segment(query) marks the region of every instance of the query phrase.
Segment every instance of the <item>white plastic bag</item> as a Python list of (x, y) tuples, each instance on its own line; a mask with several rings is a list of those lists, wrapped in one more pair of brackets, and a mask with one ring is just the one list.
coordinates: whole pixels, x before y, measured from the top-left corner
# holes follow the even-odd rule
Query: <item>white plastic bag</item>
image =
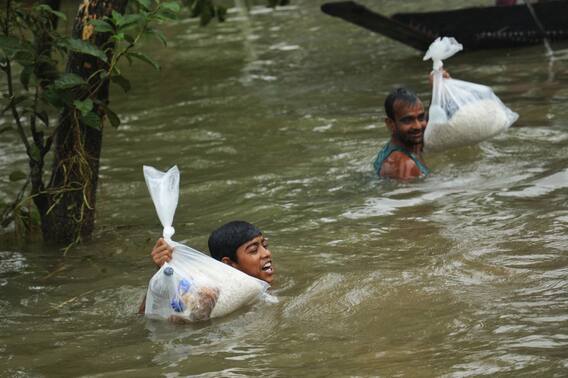
[(185, 321), (200, 321), (223, 316), (232, 312), (243, 306), (251, 303), (266, 294), (269, 284), (229, 266), (185, 245), (172, 241), (171, 238), (175, 231), (172, 225), (179, 194), (179, 171), (176, 165), (165, 173), (148, 166), (143, 166), (144, 176), (158, 215), (163, 227), (163, 237), (173, 249), (172, 259), (161, 267), (151, 279), (147, 290), (145, 315), (149, 317), (167, 319), (173, 316)]
[(489, 87), (459, 80), (443, 77), (443, 65), (442, 60), (450, 57), (463, 48), (454, 38), (445, 37), (436, 39), (430, 46), (423, 59), (433, 59), (433, 92), (431, 104), (429, 111), (429, 120), (424, 136), (424, 150), (429, 151), (442, 150), (466, 145), (475, 144), (492, 137), (508, 129), (518, 118), (518, 114), (507, 108)]

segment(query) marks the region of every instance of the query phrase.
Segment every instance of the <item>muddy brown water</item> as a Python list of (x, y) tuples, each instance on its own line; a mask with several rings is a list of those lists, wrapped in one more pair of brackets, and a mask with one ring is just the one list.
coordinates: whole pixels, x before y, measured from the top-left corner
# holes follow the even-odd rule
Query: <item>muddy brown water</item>
[[(160, 73), (138, 64), (129, 70), (134, 86), (127, 96), (114, 87), (113, 100), (124, 124), (117, 130), (106, 129), (98, 201), (98, 227), (94, 239), (65, 255), (36, 243), (17, 244), (5, 235), (0, 250), (0, 370), (4, 376), (435, 376), (566, 376), (568, 372), (568, 61), (560, 59), (549, 65), (543, 47), (463, 53), (449, 60), (446, 65), (454, 77), (490, 85), (507, 105), (520, 114), (520, 120), (506, 133), (478, 145), (425, 156), (433, 175), (413, 183), (378, 183), (370, 163), (388, 135), (383, 123), (382, 101), (392, 86), (404, 84), (415, 88), (426, 101), (430, 96), (426, 76), (432, 66), (411, 49), (320, 13), (318, 2), (294, 0), (292, 6), (271, 11), (256, 7), (248, 20), (233, 12), (226, 23), (199, 28), (194, 21), (183, 20), (167, 28), (170, 47), (147, 46), (163, 66)], [(270, 241), (278, 276), (273, 292), (280, 303), (255, 305), (224, 318), (188, 327), (148, 321), (134, 314), (154, 269), (148, 254), (161, 229), (141, 174), (143, 163), (165, 169), (177, 163), (182, 174), (179, 206), (174, 220), (175, 239), (205, 251), (208, 232), (229, 219), (247, 219), (262, 228)], [(11, 135), (0, 135), (0, 197), (9, 198), (15, 191), (5, 176), (15, 167), (25, 168), (24, 154)], [(384, 13), (442, 8), (445, 1), (365, 2)], [(451, 5), (458, 7), (471, 2), (457, 1)]]

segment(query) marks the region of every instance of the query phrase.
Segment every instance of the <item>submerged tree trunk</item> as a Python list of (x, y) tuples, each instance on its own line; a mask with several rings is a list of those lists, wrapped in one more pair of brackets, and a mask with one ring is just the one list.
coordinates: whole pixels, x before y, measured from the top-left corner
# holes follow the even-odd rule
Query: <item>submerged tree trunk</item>
[[(95, 206), (102, 138), (102, 122), (100, 128), (90, 127), (82, 122), (76, 109), (68, 107), (61, 113), (54, 139), (54, 159), (51, 179), (45, 191), (45, 202), (40, 210), (43, 236), (46, 243), (67, 244), (83, 239), (88, 239), (93, 232), (95, 219)], [(88, 24), (88, 19), (99, 19), (111, 15), (113, 11), (123, 14), (128, 0), (83, 0), (80, 6), (74, 22), (73, 37), (91, 41), (101, 49), (109, 47), (107, 33), (93, 33), (92, 26)], [(108, 64), (88, 54), (70, 53), (66, 71), (80, 76), (86, 80), (95, 72), (101, 69), (108, 69)], [(97, 89), (92, 99), (107, 105), (109, 94), (109, 84), (107, 78), (96, 84), (91, 77), (90, 86)], [(104, 111), (95, 104), (95, 111), (101, 118)]]

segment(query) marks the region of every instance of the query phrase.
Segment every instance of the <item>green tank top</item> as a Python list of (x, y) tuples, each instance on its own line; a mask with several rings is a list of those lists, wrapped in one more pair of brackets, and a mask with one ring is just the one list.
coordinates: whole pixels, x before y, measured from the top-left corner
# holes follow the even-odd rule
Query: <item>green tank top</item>
[(413, 160), (416, 165), (419, 169), (421, 174), (425, 176), (429, 174), (429, 169), (411, 152), (402, 147), (393, 145), (389, 141), (379, 152), (373, 164), (375, 170), (378, 176), (381, 177), (380, 173), (381, 169), (384, 162), (390, 155), (392, 152), (399, 151), (403, 153)]

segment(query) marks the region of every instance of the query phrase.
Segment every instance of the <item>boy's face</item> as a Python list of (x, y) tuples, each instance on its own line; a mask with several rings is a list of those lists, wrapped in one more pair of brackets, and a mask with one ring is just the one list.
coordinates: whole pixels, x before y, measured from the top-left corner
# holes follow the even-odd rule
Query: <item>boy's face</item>
[(243, 244), (237, 249), (236, 255), (238, 263), (231, 261), (230, 263), (234, 268), (238, 269), (247, 274), (271, 284), (273, 280), (274, 268), (271, 257), (271, 253), (268, 247), (268, 240), (261, 235), (256, 237)]

